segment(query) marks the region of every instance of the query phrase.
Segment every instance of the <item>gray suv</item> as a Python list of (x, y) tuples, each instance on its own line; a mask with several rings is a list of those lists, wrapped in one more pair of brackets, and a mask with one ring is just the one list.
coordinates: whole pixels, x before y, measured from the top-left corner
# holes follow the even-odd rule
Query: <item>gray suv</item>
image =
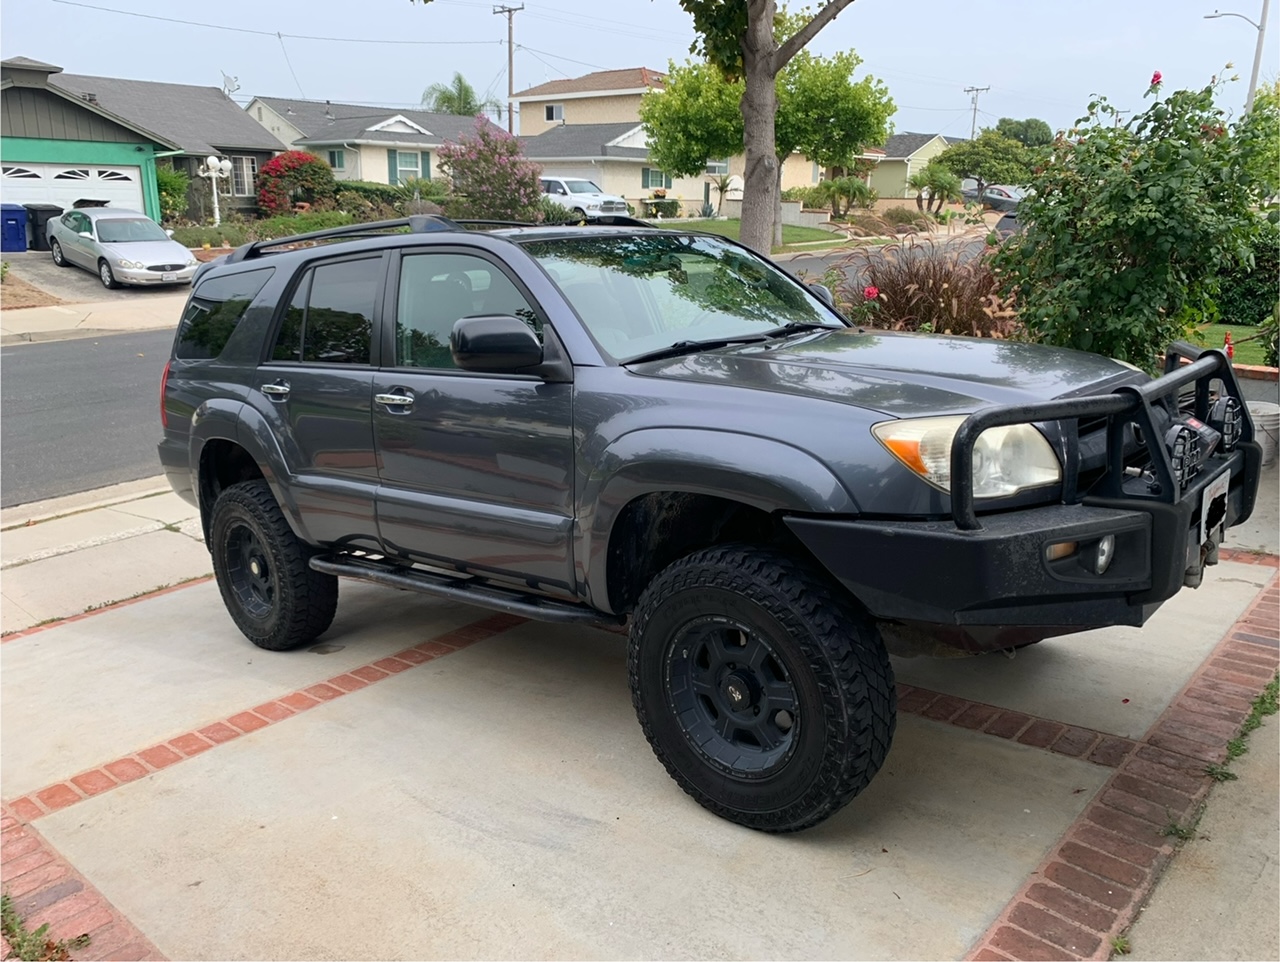
[(254, 644), (275, 651), (311, 644), (332, 622), (343, 576), (552, 621), (629, 627), (629, 674), (635, 710), (654, 751), (676, 781), (710, 811), (753, 828), (782, 833), (817, 824), (862, 791), (883, 764), (895, 730), (895, 686), (888, 654), (999, 651), (1098, 626), (1139, 624), (1214, 561), (1226, 528), (1249, 517), (1256, 492), (1261, 451), (1226, 358), (1176, 345), (1159, 380), (1101, 356), (1004, 341), (910, 335), (852, 328), (820, 287), (807, 287), (762, 257), (718, 236), (649, 229), (625, 218), (587, 227), (520, 227), (481, 232), (438, 217), (417, 217), (247, 245), (199, 272), (163, 380), (161, 462), (176, 492), (199, 506), (218, 584), (233, 621)]

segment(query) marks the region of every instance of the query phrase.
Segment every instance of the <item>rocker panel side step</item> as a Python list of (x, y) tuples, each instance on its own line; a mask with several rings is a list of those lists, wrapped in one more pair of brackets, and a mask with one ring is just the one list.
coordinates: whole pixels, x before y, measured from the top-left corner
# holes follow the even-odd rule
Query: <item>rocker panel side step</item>
[(328, 555), (310, 558), (310, 567), (316, 571), (436, 596), (546, 622), (615, 626), (622, 624), (623, 619), (580, 605), (537, 597), (477, 580), (462, 580), (425, 571), (341, 556)]

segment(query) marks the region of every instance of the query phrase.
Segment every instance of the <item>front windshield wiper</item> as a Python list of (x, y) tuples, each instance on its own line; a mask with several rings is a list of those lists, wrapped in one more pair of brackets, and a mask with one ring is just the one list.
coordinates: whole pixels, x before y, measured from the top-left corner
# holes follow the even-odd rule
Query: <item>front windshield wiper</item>
[(786, 337), (794, 334), (818, 330), (842, 330), (842, 327), (816, 322), (792, 322), (765, 332), (765, 337), (772, 338)]
[(703, 350), (710, 350), (734, 344), (757, 343), (771, 339), (769, 334), (752, 334), (746, 335), (698, 340), (683, 340), (665, 347), (624, 359), (620, 363), (624, 365), (681, 356)]

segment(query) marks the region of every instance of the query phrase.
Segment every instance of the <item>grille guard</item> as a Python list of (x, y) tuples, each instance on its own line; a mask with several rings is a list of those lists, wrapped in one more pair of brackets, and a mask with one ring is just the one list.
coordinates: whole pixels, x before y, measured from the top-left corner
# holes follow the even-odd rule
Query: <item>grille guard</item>
[[(1111, 393), (1020, 405), (994, 406), (976, 411), (963, 422), (954, 438), (951, 454), (951, 508), (956, 527), (968, 531), (981, 530), (973, 490), (973, 454), (978, 437), (989, 428), (1038, 422), (1107, 417), (1107, 470), (1094, 492), (1103, 497), (1177, 504), (1183, 493), (1175, 482), (1171, 458), (1156, 427), (1151, 402), (1172, 394), (1194, 382), (1196, 388), (1194, 414), (1200, 421), (1208, 421), (1211, 380), (1222, 380), (1226, 395), (1240, 403), (1242, 416), (1241, 444), (1254, 441), (1254, 428), (1230, 362), (1221, 350), (1202, 350), (1184, 342), (1174, 342), (1165, 354), (1165, 375), (1141, 385), (1123, 385)], [(1123, 490), (1124, 470), (1124, 427), (1132, 421), (1140, 428), (1160, 490), (1158, 494), (1138, 495)]]

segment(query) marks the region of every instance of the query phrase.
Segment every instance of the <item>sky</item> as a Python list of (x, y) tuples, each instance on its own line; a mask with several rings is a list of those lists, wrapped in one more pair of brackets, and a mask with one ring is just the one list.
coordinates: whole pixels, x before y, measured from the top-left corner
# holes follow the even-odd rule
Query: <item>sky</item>
[[(413, 107), (426, 87), (460, 72), (480, 91), (504, 99), (507, 89), (507, 17), (494, 14), (491, 0), (435, 0), (425, 5), (404, 0), (235, 0), (181, 4), (159, 0), (5, 0), (0, 15), (0, 56), (25, 56), (58, 65), (70, 73), (214, 86), (235, 77), (234, 99), (244, 105), (256, 95)], [(1104, 94), (1120, 109), (1139, 111), (1153, 70), (1162, 71), (1166, 89), (1203, 86), (1214, 74), (1240, 76), (1219, 95), (1222, 106), (1239, 113), (1245, 100), (1257, 37), (1256, 29), (1238, 17), (1205, 20), (1215, 0), (898, 0), (856, 0), (809, 45), (818, 54), (853, 49), (864, 59), (858, 75), (868, 72), (885, 81), (897, 106), (894, 130), (968, 136), (974, 119), (968, 87), (990, 87), (978, 97), (977, 127), (993, 126), (999, 117), (1040, 117), (1056, 129), (1069, 127), (1094, 94)], [(640, 66), (662, 69), (688, 57), (693, 35), (690, 20), (675, 0), (525, 0), (515, 16), (515, 90), (600, 69)], [(1259, 82), (1274, 81), (1280, 68), (1280, 15), (1278, 10), (1269, 23)], [(1259, 20), (1263, 0), (1226, 0), (1223, 9)]]

